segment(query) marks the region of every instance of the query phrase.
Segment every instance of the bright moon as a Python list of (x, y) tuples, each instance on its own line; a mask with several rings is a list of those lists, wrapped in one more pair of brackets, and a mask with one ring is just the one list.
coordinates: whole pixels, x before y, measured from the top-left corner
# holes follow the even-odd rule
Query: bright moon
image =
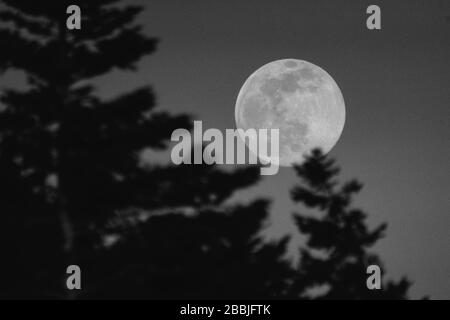
[[(309, 62), (295, 59), (285, 59), (271, 62), (258, 69), (246, 80), (239, 93), (236, 104), (235, 111), (236, 127), (243, 129), (279, 129), (279, 165), (284, 166), (290, 166), (303, 162), (305, 156), (314, 148), (320, 148), (324, 153), (328, 153), (337, 142), (342, 132), (345, 121), (345, 103), (339, 87), (330, 75), (320, 67)], [(257, 149), (250, 152), (257, 153)], [(247, 142), (248, 146), (253, 144)]]

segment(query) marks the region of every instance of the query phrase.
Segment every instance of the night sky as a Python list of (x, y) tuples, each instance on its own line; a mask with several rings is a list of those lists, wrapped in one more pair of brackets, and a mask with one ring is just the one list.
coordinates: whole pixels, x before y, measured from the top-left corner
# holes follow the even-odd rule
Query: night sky
[[(450, 13), (450, 1), (351, 1), (347, 0), (297, 1), (253, 0), (231, 1), (143, 1), (147, 9), (139, 18), (147, 33), (161, 39), (157, 52), (140, 62), (137, 73), (116, 73), (98, 80), (103, 95), (111, 96), (143, 84), (151, 84), (158, 96), (158, 107), (176, 113), (189, 113), (197, 120), (203, 120), (203, 128), (234, 128), (234, 106), (240, 87), (254, 70), (271, 61), (286, 58), (306, 60), (320, 66), (332, 76), (342, 91), (346, 105), (346, 122), (342, 136), (330, 154), (342, 169), (342, 178), (356, 178), (364, 183), (364, 188), (356, 197), (356, 204), (368, 213), (370, 226), (388, 222), (387, 236), (373, 248), (385, 263), (387, 277), (396, 279), (405, 274), (414, 282), (410, 292), (413, 299), (428, 295), (432, 298), (450, 298), (450, 147), (450, 22), (445, 19)], [(257, 186), (235, 195), (236, 200), (249, 201), (256, 196), (273, 198), (272, 215), (268, 232), (275, 237), (295, 230), (290, 218), (293, 211), (302, 211), (289, 200), (289, 191), (297, 180), (292, 169), (282, 168), (276, 176), (265, 176)], [(381, 7), (382, 30), (369, 31), (366, 27), (366, 7), (374, 3)]]

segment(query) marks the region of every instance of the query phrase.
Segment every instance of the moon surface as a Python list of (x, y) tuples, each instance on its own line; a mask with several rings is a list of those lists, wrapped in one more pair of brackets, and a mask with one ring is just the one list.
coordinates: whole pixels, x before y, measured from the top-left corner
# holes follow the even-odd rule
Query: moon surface
[[(315, 148), (320, 148), (324, 154), (329, 152), (337, 142), (342, 132), (345, 121), (345, 103), (340, 89), (331, 76), (324, 70), (318, 66), (306, 61), (294, 59), (284, 59), (271, 62), (261, 67), (248, 77), (238, 95), (235, 110), (235, 119), (237, 128), (246, 129), (279, 129), (279, 155), (278, 164), (282, 166), (289, 166), (302, 163), (305, 157)], [(251, 152), (258, 154), (256, 150), (252, 150), (251, 143), (246, 142)], [(272, 159), (262, 159), (267, 161)]]

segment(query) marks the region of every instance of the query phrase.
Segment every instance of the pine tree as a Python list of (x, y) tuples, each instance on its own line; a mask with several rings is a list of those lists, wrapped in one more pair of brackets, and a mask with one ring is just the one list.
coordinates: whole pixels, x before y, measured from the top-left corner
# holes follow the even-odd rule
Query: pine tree
[[(189, 128), (190, 122), (186, 115), (175, 116), (155, 110), (155, 96), (149, 87), (139, 88), (110, 100), (100, 99), (90, 80), (114, 70), (135, 70), (137, 61), (156, 50), (157, 39), (147, 37), (134, 22), (142, 8), (128, 5), (124, 6), (117, 0), (81, 0), (76, 3), (82, 8), (82, 30), (66, 30), (66, 12), (71, 1), (55, 1), (3, 0), (0, 7), (0, 18), (3, 22), (0, 32), (0, 71), (22, 71), (27, 79), (27, 87), (20, 89), (3, 88), (1, 96), (0, 123), (0, 192), (1, 200), (0, 249), (4, 257), (0, 269), (3, 279), (0, 293), (1, 297), (49, 298), (142, 297), (155, 298), (227, 296), (258, 297), (282, 296), (290, 270), (284, 258), (287, 240), (269, 244), (262, 241), (259, 232), (267, 213), (267, 202), (256, 201), (244, 206), (229, 207), (224, 204), (236, 190), (255, 184), (259, 177), (257, 168), (246, 168), (231, 172), (224, 172), (209, 166), (140, 166), (141, 151), (145, 149), (164, 150), (173, 130), (177, 128)], [(80, 265), (83, 277), (82, 292), (65, 290), (66, 267), (71, 264)], [(194, 213), (189, 216), (183, 208), (187, 208)]]
[(114, 272), (109, 276), (114, 280), (92, 293), (92, 297), (99, 298), (192, 299), (258, 299), (281, 298), (287, 295), (286, 289), (294, 273), (286, 256), (288, 238), (269, 243), (262, 239), (261, 233), (267, 212), (267, 201), (259, 200), (246, 205), (220, 206), (215, 205), (201, 209), (197, 208), (189, 217), (185, 212), (175, 210), (169, 214), (155, 215), (134, 228), (127, 228), (127, 233), (112, 247), (104, 261), (108, 265), (114, 264), (119, 272)]
[(154, 112), (154, 96), (150, 87), (139, 88), (107, 102), (96, 96), (94, 87), (86, 81), (115, 69), (133, 70), (140, 58), (154, 50), (157, 43), (156, 39), (146, 37), (133, 22), (141, 9), (134, 6), (121, 7), (111, 6), (117, 1), (105, 0), (77, 2), (82, 8), (82, 30), (71, 31), (66, 28), (66, 10), (71, 1), (12, 1), (4, 0), (0, 17), (4, 23), (0, 33), (1, 45), (0, 58), (2, 70), (17, 70), (25, 73), (28, 84), (24, 90), (4, 89), (0, 100), (5, 107), (0, 114), (1, 140), (1, 163), (3, 204), (6, 208), (3, 214), (9, 222), (4, 227), (11, 258), (10, 273), (26, 268), (20, 277), (10, 276), (10, 290), (19, 295), (58, 297), (64, 285), (65, 266), (76, 263), (79, 253), (99, 240), (97, 230), (107, 218), (133, 205), (141, 195), (130, 187), (141, 169), (137, 165), (139, 151), (144, 147), (164, 148), (173, 128), (188, 126), (187, 116), (174, 117), (162, 112)]
[(301, 250), (298, 272), (291, 292), (304, 298), (333, 299), (405, 299), (410, 282), (404, 278), (398, 282), (387, 281), (383, 283), (380, 290), (368, 290), (366, 281), (369, 276), (366, 272), (368, 265), (377, 264), (383, 270), (381, 262), (378, 256), (368, 251), (384, 234), (386, 223), (370, 231), (365, 222), (366, 214), (362, 211), (351, 206), (353, 196), (361, 190), (362, 185), (355, 179), (342, 184), (338, 184), (337, 177), (339, 170), (333, 160), (328, 158), (318, 150), (314, 150), (308, 159), (302, 165), (295, 168), (297, 174), (301, 179), (303, 183), (292, 190), (292, 199), (315, 211), (315, 215), (295, 214), (295, 222), (300, 232), (307, 237), (306, 245)]

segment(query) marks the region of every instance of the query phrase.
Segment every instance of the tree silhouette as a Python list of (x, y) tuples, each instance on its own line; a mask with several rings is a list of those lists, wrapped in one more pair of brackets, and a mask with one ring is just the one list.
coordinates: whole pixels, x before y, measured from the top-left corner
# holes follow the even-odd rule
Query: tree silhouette
[[(71, 3), (65, 0), (0, 0), (0, 71), (22, 71), (28, 83), (24, 88), (2, 88), (0, 100), (0, 250), (2, 254), (0, 298), (64, 298), (237, 299), (298, 298), (308, 297), (308, 290), (319, 285), (329, 286), (329, 290), (321, 298), (404, 298), (408, 285), (407, 281), (386, 284), (381, 292), (368, 292), (365, 286), (367, 264), (379, 262), (376, 256), (367, 253), (366, 249), (382, 235), (383, 226), (373, 231), (366, 230), (363, 212), (349, 208), (352, 194), (359, 190), (360, 184), (351, 182), (338, 189), (332, 180), (337, 171), (331, 162), (318, 153), (296, 171), (310, 187), (297, 187), (293, 193), (294, 200), (326, 212), (323, 218), (295, 216), (300, 231), (309, 235), (308, 247), (302, 251), (300, 269), (293, 268), (286, 256), (289, 237), (269, 243), (262, 237), (269, 201), (260, 199), (244, 204), (230, 204), (228, 200), (236, 192), (256, 183), (259, 178), (259, 168), (247, 167), (232, 171), (224, 171), (209, 165), (157, 165), (148, 158), (142, 166), (144, 149), (166, 150), (172, 131), (177, 128), (190, 128), (190, 119), (185, 115), (176, 116), (155, 110), (155, 97), (150, 87), (142, 87), (109, 100), (99, 97), (91, 80), (116, 69), (135, 71), (138, 60), (156, 50), (157, 40), (144, 35), (135, 21), (142, 8), (123, 4), (117, 0), (80, 0), (76, 3), (82, 8), (82, 30), (66, 30), (66, 9)], [(82, 272), (82, 291), (66, 290), (66, 267), (72, 264), (80, 265)], [(327, 258), (316, 257), (314, 250), (326, 251)]]
[(41, 1), (37, 2), (4, 0), (0, 17), (8, 24), (0, 32), (2, 50), (0, 54), (1, 69), (13, 69), (25, 72), (28, 82), (26, 90), (5, 89), (0, 100), (6, 106), (0, 115), (2, 132), (1, 149), (2, 190), (8, 223), (4, 225), (5, 244), (10, 248), (18, 266), (11, 266), (12, 270), (23, 267), (20, 277), (10, 277), (10, 289), (21, 295), (54, 296), (65, 285), (55, 275), (64, 273), (66, 266), (75, 262), (80, 250), (98, 240), (98, 229), (106, 219), (136, 203), (135, 199), (143, 196), (131, 188), (141, 169), (136, 165), (138, 151), (145, 146), (162, 149), (173, 128), (187, 126), (187, 116), (174, 117), (162, 112), (153, 112), (154, 98), (151, 88), (140, 88), (109, 101), (103, 101), (95, 95), (94, 87), (85, 81), (114, 69), (134, 69), (138, 60), (155, 49), (157, 39), (147, 38), (132, 22), (141, 9), (133, 6), (119, 8), (109, 6), (116, 1), (107, 0), (78, 2), (83, 8), (83, 28), (74, 32), (67, 30), (65, 23), (68, 1)]
[(383, 224), (370, 231), (365, 223), (366, 214), (362, 211), (351, 206), (353, 195), (359, 191), (362, 185), (354, 179), (340, 185), (336, 179), (340, 169), (319, 150), (314, 150), (310, 157), (302, 165), (295, 168), (298, 176), (302, 179), (303, 183), (292, 190), (292, 199), (296, 202), (302, 203), (305, 207), (319, 211), (320, 215), (296, 214), (294, 218), (299, 231), (308, 237), (306, 246), (301, 249), (299, 268), (292, 290), (294, 294), (298, 294), (304, 298), (333, 299), (405, 299), (410, 283), (405, 278), (397, 282), (388, 281), (382, 284), (382, 290), (367, 290), (366, 281), (369, 275), (365, 273), (367, 268), (371, 263), (383, 267), (377, 255), (368, 252), (368, 248), (374, 245), (383, 235), (387, 224)]
[[(268, 244), (262, 242), (259, 232), (267, 212), (267, 201), (255, 201), (247, 205), (230, 207), (223, 204), (235, 191), (255, 183), (259, 177), (257, 168), (247, 168), (225, 173), (210, 165), (186, 166), (140, 165), (141, 151), (148, 148), (164, 150), (173, 130), (177, 128), (189, 128), (189, 118), (155, 111), (154, 95), (149, 87), (140, 88), (110, 100), (102, 100), (89, 80), (114, 70), (134, 70), (139, 59), (155, 50), (157, 40), (144, 35), (134, 21), (142, 8), (134, 6), (115, 6), (116, 0), (81, 0), (76, 3), (82, 8), (82, 30), (66, 30), (66, 8), (71, 1), (45, 1), (3, 0), (1, 4), (0, 55), (0, 71), (19, 70), (27, 76), (27, 87), (20, 89), (4, 88), (1, 95), (0, 126), (0, 186), (2, 222), (0, 226), (0, 249), (4, 257), (0, 268), (3, 278), (0, 295), (7, 298), (109, 298), (240, 297), (273, 297), (282, 295), (284, 284), (291, 271), (283, 257), (287, 240)], [(73, 263), (82, 268), (82, 291), (66, 291), (66, 267)]]
[(176, 213), (154, 216), (127, 235), (110, 251), (105, 261), (110, 266), (109, 260), (121, 263), (117, 268), (120, 272), (115, 272), (114, 281), (94, 292), (91, 296), (97, 298), (113, 298), (117, 297), (159, 299), (233, 299), (280, 298), (284, 296), (288, 280), (292, 278), (292, 269), (285, 257), (287, 239), (277, 243), (264, 243), (259, 236), (266, 210), (267, 203), (263, 201), (256, 201), (247, 206), (235, 206), (227, 212), (219, 212), (213, 209), (198, 210), (193, 217), (187, 217), (182, 213)]

